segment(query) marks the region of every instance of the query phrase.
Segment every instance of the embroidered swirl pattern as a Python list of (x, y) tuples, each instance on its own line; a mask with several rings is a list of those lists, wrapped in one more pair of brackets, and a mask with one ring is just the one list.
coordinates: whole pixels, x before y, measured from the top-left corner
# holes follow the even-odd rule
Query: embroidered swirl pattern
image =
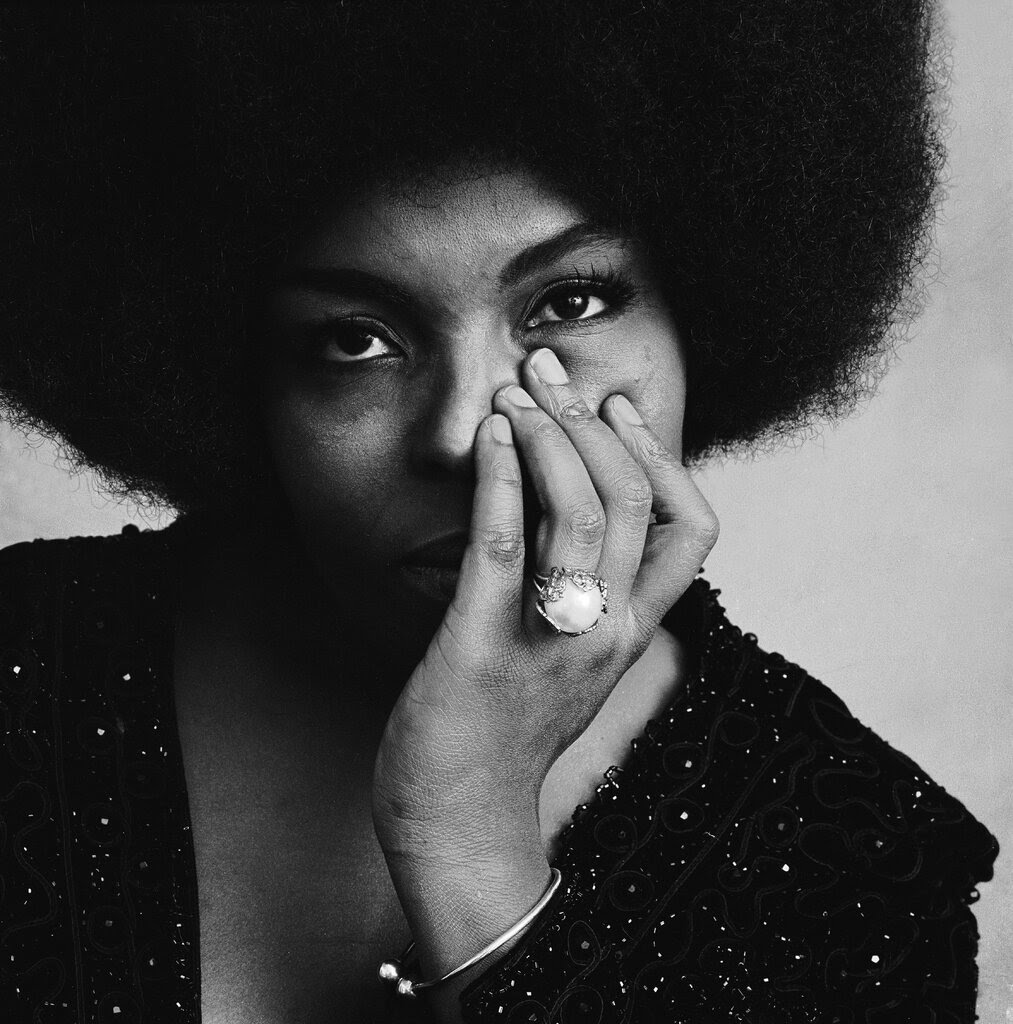
[[(990, 878), (998, 844), (964, 807), (853, 717), (829, 690), (728, 623), (716, 597), (701, 579), (664, 621), (697, 652), (697, 673), (662, 720), (649, 722), (623, 769), (610, 769), (592, 802), (577, 809), (555, 859), (566, 884), (522, 943), (464, 993), (465, 1017), (469, 1022), (630, 1022), (650, 1024), (971, 1022), (975, 1015), (977, 929), (970, 908), (977, 883)], [(0, 555), (0, 1003), (11, 1022), (197, 1022), (200, 1017), (199, 931), (193, 851), (171, 688), (172, 529), (143, 535), (130, 528), (120, 537), (16, 545)]]

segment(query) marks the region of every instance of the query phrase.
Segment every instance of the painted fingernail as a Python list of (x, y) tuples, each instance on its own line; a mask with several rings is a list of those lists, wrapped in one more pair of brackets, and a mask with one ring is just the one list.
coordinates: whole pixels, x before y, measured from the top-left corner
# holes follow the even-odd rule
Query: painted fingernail
[(516, 385), (512, 385), (503, 392), (503, 396), (513, 404), (520, 407), (531, 408), (536, 407), (537, 403), (525, 390)]
[(617, 416), (626, 422), (632, 425), (642, 425), (643, 421), (638, 412), (625, 396), (621, 395), (617, 395), (613, 397), (612, 406)]
[(489, 428), (495, 441), (501, 444), (508, 445), (512, 444), (512, 432), (509, 421), (505, 416), (499, 415), (495, 415), (489, 418)]
[(531, 365), (540, 380), (547, 384), (558, 385), (569, 383), (569, 379), (564, 369), (555, 354), (550, 349), (540, 349), (531, 357)]

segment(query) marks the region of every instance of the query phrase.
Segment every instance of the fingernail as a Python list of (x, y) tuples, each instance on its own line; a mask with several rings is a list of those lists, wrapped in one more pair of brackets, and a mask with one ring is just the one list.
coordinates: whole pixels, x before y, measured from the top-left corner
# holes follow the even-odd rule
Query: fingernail
[(531, 365), (540, 380), (547, 384), (558, 385), (569, 383), (569, 379), (564, 369), (555, 354), (550, 349), (540, 349), (531, 357)]
[(632, 425), (642, 425), (643, 421), (638, 412), (626, 397), (622, 395), (617, 395), (613, 397), (612, 406), (616, 414), (624, 421)]
[(502, 393), (505, 398), (513, 404), (521, 407), (530, 408), (536, 407), (537, 403), (525, 390), (515, 385), (511, 385)]
[(495, 415), (489, 418), (489, 428), (495, 441), (501, 444), (508, 445), (512, 444), (512, 433), (509, 421), (505, 416), (499, 415)]

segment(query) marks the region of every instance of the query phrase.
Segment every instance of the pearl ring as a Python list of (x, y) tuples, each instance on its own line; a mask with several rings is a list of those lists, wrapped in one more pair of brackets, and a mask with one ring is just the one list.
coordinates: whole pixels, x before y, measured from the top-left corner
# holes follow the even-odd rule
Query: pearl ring
[(576, 636), (582, 635), (595, 629), (602, 614), (607, 614), (608, 585), (605, 580), (585, 570), (552, 566), (547, 574), (535, 573), (533, 583), (540, 597), (536, 605), (538, 611), (549, 623), (557, 634)]

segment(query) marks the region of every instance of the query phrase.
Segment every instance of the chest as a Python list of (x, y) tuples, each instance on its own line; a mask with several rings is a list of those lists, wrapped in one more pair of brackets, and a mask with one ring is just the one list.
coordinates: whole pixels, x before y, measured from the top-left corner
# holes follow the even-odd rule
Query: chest
[(360, 788), (350, 785), (322, 790), (300, 772), (281, 777), (253, 772), (238, 778), (218, 775), (213, 787), (198, 785), (191, 799), (198, 884), (204, 1020), (210, 1022), (257, 1021), (334, 1021), (333, 1007), (347, 1007), (353, 1020), (412, 1020), (375, 981), (378, 962), (402, 949), (408, 940), (408, 929), (380, 849), (372, 834), (368, 804)]
[[(212, 1024), (334, 1021), (333, 1007), (348, 1006), (354, 1020), (411, 1020), (387, 1003), (387, 994), (374, 980), (378, 963), (405, 946), (409, 933), (372, 827), (370, 803), (371, 751), (378, 739), (364, 730), (358, 743), (340, 721), (318, 708), (318, 713), (273, 695), (285, 690), (252, 678), (245, 669), (235, 686), (209, 686), (202, 665), (195, 679), (185, 661), (177, 670), (178, 718), (191, 819), (199, 905), (201, 992), (204, 1020)], [(220, 700), (221, 693), (243, 693), (243, 701)]]
[[(219, 663), (183, 657), (176, 663), (178, 720), (188, 791), (199, 896), (201, 991), (204, 1020), (212, 1024), (333, 1021), (336, 1006), (352, 1021), (425, 1021), (424, 1006), (393, 999), (375, 978), (379, 961), (400, 952), (411, 937), (371, 822), (372, 768), (383, 725), (357, 724), (319, 707), (303, 707), (285, 698), (285, 681), (266, 677), (264, 667), (233, 658)], [(576, 806), (590, 801), (608, 765), (625, 763), (631, 739), (674, 689), (674, 678), (645, 697), (641, 679), (622, 682), (589, 729), (556, 763), (543, 785), (539, 810), (547, 858), (551, 859)]]

